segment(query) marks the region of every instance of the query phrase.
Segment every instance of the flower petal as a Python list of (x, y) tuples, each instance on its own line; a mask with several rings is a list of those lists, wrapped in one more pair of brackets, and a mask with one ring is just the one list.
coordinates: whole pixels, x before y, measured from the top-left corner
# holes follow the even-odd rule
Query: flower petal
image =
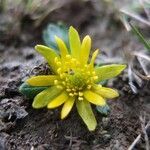
[(55, 39), (59, 48), (62, 60), (63, 61), (64, 61), (67, 54), (68, 54), (68, 50), (63, 40), (56, 36), (55, 35)]
[(61, 105), (67, 100), (69, 96), (68, 95), (64, 90), (60, 95), (53, 99), (47, 106), (47, 108), (52, 109), (50, 108), (55, 108)]
[(86, 64), (88, 61), (91, 47), (91, 40), (90, 36), (86, 35), (88, 36), (84, 36), (86, 37), (84, 38), (81, 46), (80, 59), (80, 63), (82, 64)]
[(93, 69), (94, 67), (94, 63), (99, 51), (99, 49), (98, 49), (93, 53), (90, 63), (90, 68)]
[(33, 86), (49, 86), (54, 85), (54, 80), (60, 79), (57, 77), (59, 76), (53, 75), (38, 75), (40, 76), (35, 76), (31, 77), (25, 81), (30, 85)]
[(52, 100), (62, 92), (62, 89), (59, 89), (55, 86), (53, 86), (39, 93), (34, 99), (33, 103), (32, 104), (33, 108), (43, 108), (44, 107)]
[(98, 77), (97, 83), (103, 80), (106, 80), (114, 77), (120, 74), (126, 67), (126, 65), (112, 64), (111, 65), (107, 65), (95, 68), (95, 71)]
[(69, 29), (69, 39), (71, 51), (72, 56), (77, 59), (79, 58), (79, 54), (81, 49), (81, 44), (79, 35), (76, 29), (71, 26)]
[(105, 98), (111, 99), (119, 96), (119, 93), (117, 92), (118, 91), (110, 88), (102, 87), (97, 86), (97, 88), (94, 88), (94, 92), (95, 92)]
[(97, 122), (93, 113), (90, 103), (86, 100), (80, 100), (82, 101), (77, 100), (76, 102), (76, 106), (79, 114), (81, 118), (82, 118), (84, 122), (87, 126), (90, 131), (94, 131), (97, 125)]
[(70, 112), (72, 108), (75, 101), (75, 98), (73, 97), (69, 97), (69, 99), (64, 103), (61, 113), (61, 119), (63, 119), (67, 117), (67, 116)]
[(85, 90), (87, 91), (84, 91), (83, 96), (84, 94), (85, 99), (92, 103), (96, 105), (103, 106), (106, 104), (105, 100), (99, 95), (89, 90)]
[(54, 60), (55, 60), (56, 56), (59, 60), (60, 59), (56, 52), (52, 49), (43, 45), (36, 45), (35, 48), (42, 56), (43, 54), (43, 56), (47, 61), (48, 63), (55, 73), (57, 73), (57, 70), (58, 68)]

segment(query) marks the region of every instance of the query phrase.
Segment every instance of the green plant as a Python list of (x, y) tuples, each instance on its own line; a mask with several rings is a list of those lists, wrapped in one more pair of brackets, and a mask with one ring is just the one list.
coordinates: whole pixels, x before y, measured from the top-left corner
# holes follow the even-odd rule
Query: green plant
[[(91, 39), (89, 35), (85, 36), (81, 44), (79, 34), (73, 27), (69, 27), (69, 37), (70, 51), (66, 46), (63, 40), (56, 36), (54, 36), (60, 52), (60, 55), (56, 53), (56, 51), (51, 48), (41, 45), (34, 46), (35, 48), (40, 54), (44, 56), (52, 70), (53, 70), (54, 74), (50, 75), (45, 75), (33, 76), (26, 80), (26, 84), (33, 87), (48, 87), (41, 92), (35, 96), (32, 106), (37, 109), (40, 108), (47, 107), (48, 109), (52, 109), (58, 107), (62, 105), (61, 115), (61, 119), (65, 119), (70, 112), (74, 104), (76, 104), (77, 110), (80, 116), (90, 131), (96, 130), (97, 122), (91, 107), (91, 104), (94, 104), (98, 106), (106, 106), (106, 99), (111, 99), (119, 96), (118, 92), (113, 89), (104, 87), (99, 83), (104, 80), (112, 78), (118, 75), (125, 69), (126, 65), (113, 64), (104, 66), (96, 67), (93, 65), (99, 50), (96, 50), (93, 54), (91, 59), (89, 62), (89, 57), (91, 46)], [(23, 92), (22, 88), (20, 88), (20, 91)]]

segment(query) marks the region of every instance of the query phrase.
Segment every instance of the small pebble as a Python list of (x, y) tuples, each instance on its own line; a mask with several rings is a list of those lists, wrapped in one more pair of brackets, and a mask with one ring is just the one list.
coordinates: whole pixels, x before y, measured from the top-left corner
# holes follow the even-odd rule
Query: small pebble
[(105, 117), (102, 118), (102, 123), (104, 128), (108, 127), (109, 123), (110, 119), (109, 121), (109, 118)]
[(103, 139), (106, 143), (107, 142), (111, 139), (111, 135), (109, 134), (104, 134)]

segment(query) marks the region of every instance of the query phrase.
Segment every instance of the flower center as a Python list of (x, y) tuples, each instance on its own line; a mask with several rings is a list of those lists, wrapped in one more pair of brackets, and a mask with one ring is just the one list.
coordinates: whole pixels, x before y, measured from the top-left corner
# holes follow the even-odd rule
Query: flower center
[(68, 75), (68, 82), (69, 86), (73, 88), (74, 87), (79, 88), (77, 89), (84, 88), (86, 86), (86, 82), (82, 75), (80, 73), (76, 73), (72, 75)]
[(55, 80), (54, 83), (59, 88), (64, 88), (68, 92), (69, 96), (75, 96), (79, 99), (77, 100), (83, 100), (83, 91), (86, 89), (91, 89), (91, 88), (93, 84), (97, 79), (98, 78), (96, 75), (95, 71), (90, 69), (89, 66), (90, 65), (86, 65), (82, 66), (79, 61), (74, 58), (73, 59), (70, 55), (66, 55), (65, 62), (60, 62), (56, 57), (55, 62), (56, 63), (58, 67), (57, 71), (60, 77), (60, 80)]

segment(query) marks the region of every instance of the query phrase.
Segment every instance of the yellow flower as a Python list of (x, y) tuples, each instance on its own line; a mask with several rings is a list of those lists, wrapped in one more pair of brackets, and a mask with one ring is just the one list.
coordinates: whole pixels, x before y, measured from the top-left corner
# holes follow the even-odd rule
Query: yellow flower
[(90, 131), (95, 130), (97, 123), (95, 117), (91, 108), (91, 104), (90, 103), (101, 106), (105, 106), (107, 97), (109, 99), (117, 97), (119, 95), (117, 91), (109, 88), (103, 87), (98, 83), (103, 80), (109, 79), (118, 75), (121, 71), (125, 69), (126, 65), (119, 65), (115, 64), (98, 67), (94, 67), (94, 62), (98, 53), (98, 49), (94, 52), (90, 61), (89, 62), (89, 57), (91, 46), (91, 39), (89, 35), (85, 36), (81, 44), (80, 38), (77, 31), (72, 27), (69, 28), (69, 32), (70, 54), (63, 40), (56, 36), (55, 39), (59, 49), (61, 55), (59, 55), (52, 49), (42, 45), (38, 45), (34, 47), (40, 54), (44, 56), (54, 73), (53, 75), (44, 75), (34, 76), (30, 78), (26, 81), (29, 85), (34, 86), (50, 86), (48, 88), (37, 95), (34, 99), (32, 106), (35, 108), (41, 108), (47, 106), (48, 109), (52, 109), (58, 107), (62, 105), (61, 115), (61, 119), (64, 119), (70, 112), (74, 104), (76, 104), (77, 110), (84, 122), (87, 126)]

